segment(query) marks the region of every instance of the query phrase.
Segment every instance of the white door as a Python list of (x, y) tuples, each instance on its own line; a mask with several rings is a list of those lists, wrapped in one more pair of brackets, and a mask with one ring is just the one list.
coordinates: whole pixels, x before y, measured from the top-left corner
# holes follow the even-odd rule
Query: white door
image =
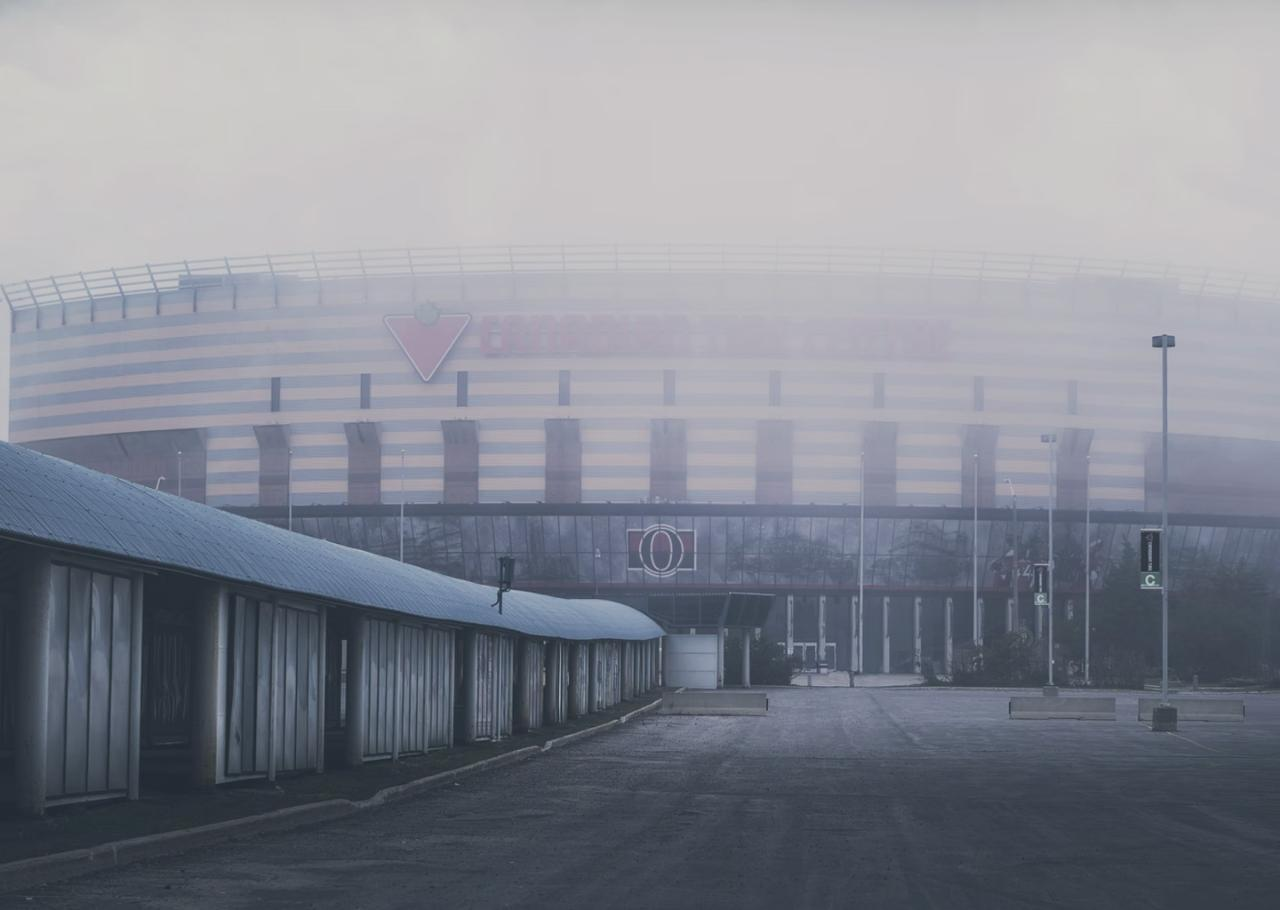
[(700, 689), (717, 689), (718, 637), (712, 633), (691, 635), (670, 635), (664, 641), (663, 649), (665, 682), (666, 686)]

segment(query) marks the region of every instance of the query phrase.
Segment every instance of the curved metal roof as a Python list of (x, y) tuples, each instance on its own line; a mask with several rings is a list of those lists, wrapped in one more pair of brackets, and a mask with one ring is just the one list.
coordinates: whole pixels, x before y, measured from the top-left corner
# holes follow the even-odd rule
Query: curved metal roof
[(0, 443), (0, 535), (121, 558), (154, 567), (164, 567), (328, 601), (392, 611), (425, 619), (492, 627), (529, 635), (575, 640), (608, 639), (646, 640), (662, 636), (661, 628), (639, 611), (612, 601), (566, 599), (514, 590), (505, 595), (502, 615), (493, 607), (494, 589), (347, 547), (293, 533), (154, 490), (7, 443)]

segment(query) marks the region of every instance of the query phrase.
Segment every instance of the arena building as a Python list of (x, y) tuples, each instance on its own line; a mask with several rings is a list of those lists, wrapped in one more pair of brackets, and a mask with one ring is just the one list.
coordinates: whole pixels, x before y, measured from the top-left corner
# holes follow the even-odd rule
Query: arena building
[[(1280, 306), (1276, 286), (1236, 275), (1090, 260), (838, 249), (602, 246), (360, 252), (206, 260), (91, 272), (3, 286), (12, 315), (10, 438), (18, 444), (264, 520), (472, 580), (493, 582), (498, 554), (515, 555), (521, 585), (552, 594), (607, 597), (638, 606), (673, 630), (721, 625), (728, 592), (769, 597), (764, 633), (810, 661), (877, 672), (949, 663), (953, 644), (1045, 620), (1025, 594), (1032, 564), (1047, 559), (1047, 508), (1053, 498), (1058, 617), (1081, 610), (1088, 572), (1094, 585), (1160, 514), (1160, 356), (1150, 336), (1170, 332), (1170, 568), (1244, 562), (1280, 586)], [(857, 611), (860, 555), (865, 609)]]

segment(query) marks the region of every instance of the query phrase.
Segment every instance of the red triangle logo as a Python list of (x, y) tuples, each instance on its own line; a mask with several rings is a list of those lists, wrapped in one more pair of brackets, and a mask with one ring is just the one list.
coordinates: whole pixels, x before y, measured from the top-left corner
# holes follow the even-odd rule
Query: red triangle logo
[(385, 316), (384, 322), (396, 341), (407, 356), (424, 382), (429, 382), (471, 321), (470, 314), (450, 314), (440, 314), (434, 323), (428, 325), (412, 315)]

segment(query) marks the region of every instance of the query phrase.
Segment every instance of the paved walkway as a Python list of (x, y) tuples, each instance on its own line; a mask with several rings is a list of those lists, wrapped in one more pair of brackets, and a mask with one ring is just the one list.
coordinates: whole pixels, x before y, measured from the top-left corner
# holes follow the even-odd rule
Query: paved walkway
[(394, 806), (317, 827), (229, 844), (1, 898), (0, 908), (201, 907), (418, 908), (425, 907), (688, 908), (1080, 908), (1275, 907), (1280, 878), (1280, 696), (1250, 696), (1246, 724), (1188, 724), (1176, 735), (1153, 733), (1136, 721), (1136, 695), (1120, 695), (1120, 719), (1113, 723), (1010, 721), (1006, 715), (1008, 693), (916, 689), (774, 688), (765, 717), (660, 716), (640, 721), (571, 748)]

